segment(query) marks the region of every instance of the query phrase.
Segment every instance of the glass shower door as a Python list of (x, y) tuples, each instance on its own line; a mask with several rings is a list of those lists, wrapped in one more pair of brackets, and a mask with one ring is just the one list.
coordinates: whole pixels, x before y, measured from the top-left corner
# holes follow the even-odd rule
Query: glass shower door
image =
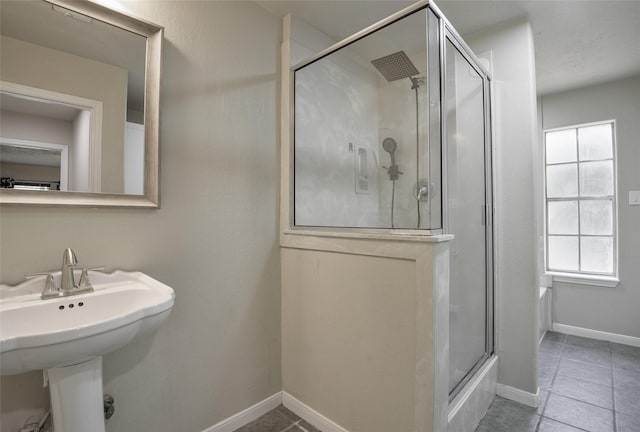
[(448, 36), (445, 45), (445, 96), (446, 100), (445, 121), (447, 164), (447, 231), (455, 235), (455, 239), (451, 242), (450, 287), (450, 365), (449, 390), (452, 398), (467, 380), (492, 352), (491, 323), (491, 283), (489, 267), (491, 248), (490, 222), (491, 214), (486, 210), (491, 208), (490, 179), (490, 152), (486, 104), (488, 96), (486, 81), (477, 66), (473, 64), (455, 40)]

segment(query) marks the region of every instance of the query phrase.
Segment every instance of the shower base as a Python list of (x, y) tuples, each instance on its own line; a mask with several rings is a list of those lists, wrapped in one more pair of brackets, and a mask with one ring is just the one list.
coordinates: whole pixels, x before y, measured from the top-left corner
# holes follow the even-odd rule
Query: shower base
[(494, 355), (485, 361), (484, 365), (479, 369), (473, 377), (458, 394), (449, 405), (448, 425), (448, 432), (465, 432), (474, 431), (484, 416), (495, 397), (497, 389), (498, 356)]

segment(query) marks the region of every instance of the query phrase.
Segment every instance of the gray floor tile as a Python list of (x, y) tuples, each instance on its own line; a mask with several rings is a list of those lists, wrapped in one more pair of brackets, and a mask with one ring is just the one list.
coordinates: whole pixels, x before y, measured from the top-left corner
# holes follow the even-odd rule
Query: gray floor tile
[(640, 389), (632, 388), (614, 388), (615, 398), (615, 411), (630, 415), (640, 416)]
[(566, 335), (562, 333), (551, 331), (547, 331), (543, 337), (543, 341), (548, 340), (548, 341), (564, 343), (567, 335)]
[(565, 345), (562, 353), (562, 357), (568, 359), (587, 363), (607, 367), (611, 367), (612, 362), (611, 357), (611, 353), (592, 348), (588, 348), (572, 345)]
[(540, 390), (539, 399), (539, 405), (537, 411), (537, 415), (542, 415), (547, 399), (549, 395), (549, 392), (544, 390)]
[(560, 362), (561, 358), (557, 356), (547, 354), (540, 352), (538, 355), (538, 370), (545, 369), (552, 369), (554, 373), (558, 366)]
[(585, 381), (561, 375), (555, 378), (551, 392), (553, 393), (572, 398), (608, 409), (613, 410), (613, 393), (611, 387), (592, 383)]
[(539, 352), (549, 355), (556, 356), (560, 356), (562, 352), (565, 345), (561, 342), (557, 342), (549, 340), (543, 340), (539, 346)]
[(551, 387), (553, 379), (555, 375), (560, 362), (560, 357), (539, 353), (538, 358), (538, 386), (543, 390), (547, 390)]
[(544, 416), (566, 424), (592, 432), (614, 432), (614, 423), (612, 411), (551, 393), (544, 412)]
[(614, 388), (625, 388), (640, 389), (640, 372), (629, 371), (621, 369), (615, 369), (615, 367), (613, 371), (614, 381)]
[(635, 353), (629, 351), (625, 352), (619, 352), (613, 351), (613, 367), (617, 369), (621, 369), (627, 371), (640, 373), (640, 357), (636, 357)]
[(582, 432), (582, 429), (578, 429), (568, 425), (546, 418), (542, 418), (539, 427), (538, 431), (541, 432)]
[(583, 363), (563, 358), (560, 362), (558, 370), (558, 375), (562, 375), (571, 377), (594, 383), (608, 386), (612, 386), (612, 372), (610, 368)]
[(320, 430), (314, 427), (314, 426), (303, 420), (297, 425), (304, 431), (309, 432), (320, 432)]
[(291, 426), (293, 422), (286, 418), (276, 410), (272, 410), (256, 420), (235, 431), (236, 432), (281, 432)]
[(547, 391), (552, 387), (553, 381), (555, 374), (542, 371), (539, 371), (538, 376), (538, 385), (542, 391)]
[(287, 418), (294, 422), (301, 420), (301, 418), (283, 405), (279, 405), (276, 409), (278, 412)]
[(485, 416), (476, 430), (478, 432), (534, 432), (540, 417), (536, 413), (536, 409), (498, 397), (497, 396)]
[(640, 432), (640, 416), (638, 413), (634, 416), (624, 414), (620, 413), (616, 413), (616, 422), (617, 432)]
[(633, 372), (637, 372), (640, 373), (640, 347), (633, 347), (629, 345), (615, 344), (611, 344), (611, 349), (613, 352), (613, 367), (617, 369), (621, 369)]
[(640, 347), (636, 347), (628, 345), (620, 344), (616, 343), (612, 343), (611, 346), (613, 352), (619, 354), (623, 354), (637, 358), (640, 362)]
[(570, 335), (567, 335), (565, 342), (565, 344), (596, 350), (604, 352), (611, 352), (610, 342), (606, 341), (593, 339)]

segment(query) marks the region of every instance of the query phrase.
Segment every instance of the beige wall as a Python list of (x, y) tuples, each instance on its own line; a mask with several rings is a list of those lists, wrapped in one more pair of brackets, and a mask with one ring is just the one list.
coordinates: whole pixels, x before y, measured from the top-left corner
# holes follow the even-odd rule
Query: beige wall
[(124, 189), (123, 159), (124, 145), (124, 126), (126, 118), (126, 108), (128, 72), (124, 69), (4, 36), (2, 36), (0, 44), (0, 79), (8, 82), (47, 90), (95, 100), (103, 101), (102, 142), (102, 175), (101, 188), (102, 192), (122, 193)]
[[(444, 244), (379, 240), (319, 239), (312, 236), (290, 239), (285, 235), (282, 252), (282, 363), (284, 391), (351, 432), (384, 432), (445, 431), (447, 415), (447, 344), (448, 300), (446, 295), (448, 275), (448, 246)], [(435, 319), (437, 286), (444, 294), (437, 308), (441, 313)], [(434, 341), (434, 325), (441, 330)]]
[[(74, 247), (81, 264), (142, 271), (176, 289), (175, 309), (154, 337), (104, 357), (104, 390), (116, 398), (116, 414), (107, 422), (107, 431), (198, 432), (281, 390), (280, 365), (280, 287), (277, 224), (276, 76), (279, 20), (250, 2), (184, 1), (141, 2), (133, 1), (123, 3), (133, 14), (165, 26), (161, 119), (161, 208), (157, 210), (12, 207), (0, 207), (0, 280), (5, 283), (18, 283), (27, 272), (59, 268), (63, 248)], [(11, 432), (26, 419), (25, 412), (45, 405), (40, 372), (1, 378), (2, 409), (0, 430)]]
[(283, 288), (282, 297), (283, 386), (286, 391), (352, 432), (367, 431), (374, 432), (413, 431), (415, 363), (415, 261), (324, 252), (284, 249), (282, 255)]

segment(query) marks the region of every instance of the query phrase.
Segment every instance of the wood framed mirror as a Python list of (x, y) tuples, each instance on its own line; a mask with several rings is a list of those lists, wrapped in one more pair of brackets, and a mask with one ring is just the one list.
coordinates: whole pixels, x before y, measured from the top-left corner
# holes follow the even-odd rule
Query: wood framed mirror
[(26, 2), (1, 2), (0, 115), (0, 205), (64, 205), (103, 207), (159, 207), (159, 118), (163, 28), (90, 1), (39, 0)]

